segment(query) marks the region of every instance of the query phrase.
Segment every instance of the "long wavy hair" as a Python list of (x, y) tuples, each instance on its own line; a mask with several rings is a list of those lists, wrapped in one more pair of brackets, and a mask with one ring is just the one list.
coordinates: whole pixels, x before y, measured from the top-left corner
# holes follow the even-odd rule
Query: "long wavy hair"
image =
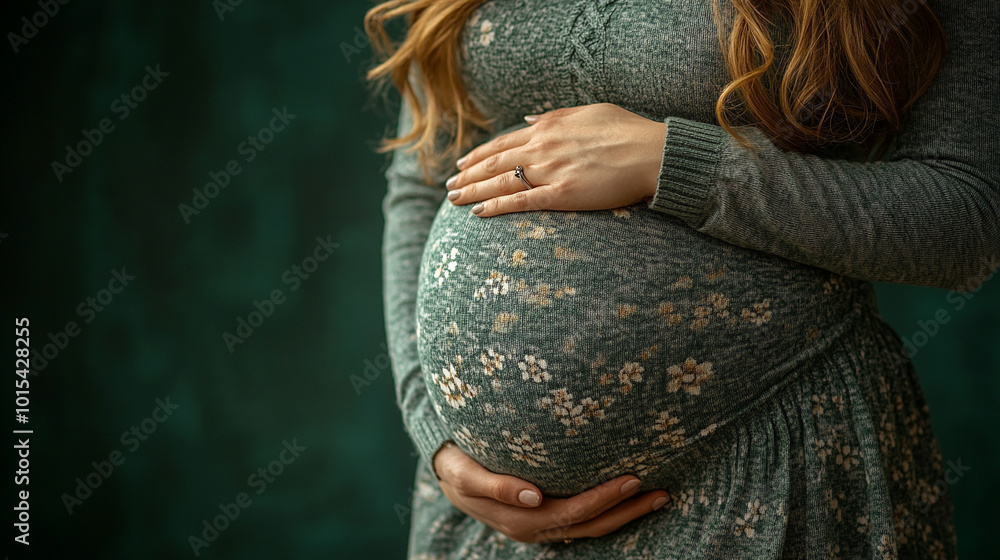
[[(715, 105), (715, 117), (725, 130), (747, 148), (755, 147), (732, 123), (758, 127), (782, 149), (808, 152), (847, 142), (860, 143), (870, 155), (876, 147), (882, 159), (905, 113), (930, 85), (945, 58), (946, 40), (942, 24), (923, 0), (730, 0), (724, 8), (720, 0), (711, 0), (721, 50), (731, 81), (724, 87)], [(470, 104), (461, 76), (458, 50), (466, 20), (485, 0), (391, 0), (372, 7), (365, 16), (365, 29), (380, 61), (368, 71), (367, 79), (377, 86), (394, 84), (413, 113), (413, 127), (407, 134), (383, 139), (377, 151), (386, 152), (402, 147), (418, 151), (425, 177), (468, 150), (476, 129), (491, 131), (492, 121)], [(792, 42), (787, 64), (776, 65), (773, 18), (782, 16), (790, 25)], [(406, 15), (407, 33), (399, 44), (393, 42), (386, 29), (387, 22)]]

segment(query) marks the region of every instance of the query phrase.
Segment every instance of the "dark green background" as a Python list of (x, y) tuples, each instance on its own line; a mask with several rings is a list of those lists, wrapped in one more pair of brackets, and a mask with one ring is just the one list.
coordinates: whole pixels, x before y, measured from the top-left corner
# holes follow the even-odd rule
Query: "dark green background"
[[(243, 2), (220, 21), (211, 2), (74, 2), (66, 5), (17, 52), (5, 44), (2, 239), (4, 348), (12, 353), (14, 317), (28, 316), (36, 350), (72, 320), (82, 329), (31, 382), (31, 552), (87, 558), (192, 558), (187, 538), (244, 490), (253, 501), (201, 556), (208, 558), (399, 558), (404, 556), (407, 528), (405, 512), (416, 457), (402, 426), (385, 360), (380, 261), (385, 158), (372, 150), (396, 114), (373, 102), (362, 77), (372, 58), (359, 27), (370, 1)], [(972, 468), (950, 490), (954, 498), (960, 550), (966, 559), (984, 556), (997, 525), (1000, 364), (1000, 280), (993, 279), (959, 311), (941, 289), (878, 286), (885, 317), (907, 338), (943, 308), (950, 319), (915, 357), (945, 458)], [(236, 352), (230, 353), (221, 336), (276, 288), (287, 298)], [(231, 159), (241, 159), (242, 172), (186, 225), (177, 208)], [(244, 163), (236, 147), (283, 106), (297, 116), (251, 163)], [(117, 449), (126, 460), (69, 515), (60, 497)], [(58, 181), (50, 165), (108, 117), (116, 126), (74, 171)], [(151, 415), (156, 399), (168, 398), (180, 407), (132, 453), (119, 441), (122, 433)], [(123, 267), (136, 278), (86, 325), (76, 308), (108, 285), (112, 270)], [(295, 292), (281, 275), (312, 252), (319, 235), (340, 245)], [(111, 108), (112, 101), (141, 83), (147, 64), (170, 74), (123, 120)], [(247, 476), (277, 458), (285, 440), (307, 448), (258, 496)], [(39, 8), (34, 1), (4, 3), (3, 31), (16, 33)], [(7, 523), (13, 523), (13, 455), (3, 465)], [(367, 360), (380, 375), (358, 395), (349, 378), (364, 375)], [(9, 547), (11, 558), (28, 557), (23, 547)], [(13, 416), (13, 392), (2, 399)]]

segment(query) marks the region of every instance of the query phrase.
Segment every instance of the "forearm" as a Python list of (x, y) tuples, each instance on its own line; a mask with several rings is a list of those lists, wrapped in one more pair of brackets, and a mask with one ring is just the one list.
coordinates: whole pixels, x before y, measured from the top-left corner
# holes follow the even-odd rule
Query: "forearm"
[(383, 272), (385, 317), (397, 402), (402, 412), (405, 426), (422, 456), (429, 461), (441, 443), (450, 437), (442, 432), (423, 380), (417, 347), (417, 333), (415, 305), (419, 266), (428, 223), (434, 218), (427, 200), (408, 198), (405, 194), (396, 193), (386, 197), (386, 224), (383, 242)]
[[(440, 176), (433, 179), (438, 182), (426, 183), (415, 156), (398, 149), (393, 155), (392, 163), (386, 172), (388, 187), (382, 206), (385, 223), (382, 248), (384, 313), (397, 403), (402, 413), (404, 425), (423, 459), (432, 465), (433, 455), (450, 436), (442, 428), (423, 380), (417, 342), (416, 299), (420, 265), (425, 243), (435, 216), (445, 194)], [(400, 131), (406, 131), (410, 125), (410, 115), (405, 107), (400, 114)]]
[(662, 166), (651, 208), (683, 218), (689, 225), (705, 233), (743, 247), (759, 250), (856, 278), (972, 290), (1000, 261), (1000, 204), (994, 172), (991, 179), (981, 170), (960, 161), (935, 160), (928, 162), (905, 160), (875, 164), (825, 159), (815, 156), (784, 152), (766, 140), (758, 130), (748, 136), (764, 145), (756, 159), (718, 126), (679, 119), (669, 119)]

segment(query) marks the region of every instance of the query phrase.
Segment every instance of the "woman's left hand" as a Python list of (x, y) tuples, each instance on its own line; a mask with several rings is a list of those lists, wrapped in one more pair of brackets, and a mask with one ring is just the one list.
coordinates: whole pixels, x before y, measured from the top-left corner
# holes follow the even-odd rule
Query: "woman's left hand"
[[(553, 210), (564, 211), (614, 209), (651, 199), (656, 190), (667, 124), (645, 118), (613, 104), (601, 103), (555, 110), (524, 118), (532, 125), (500, 136), (474, 149), (457, 162), (459, 173), (448, 180), (449, 199), (457, 206), (481, 202), (480, 217), (531, 210)], [(522, 166), (526, 179), (535, 187), (529, 190), (513, 173), (517, 166)]]

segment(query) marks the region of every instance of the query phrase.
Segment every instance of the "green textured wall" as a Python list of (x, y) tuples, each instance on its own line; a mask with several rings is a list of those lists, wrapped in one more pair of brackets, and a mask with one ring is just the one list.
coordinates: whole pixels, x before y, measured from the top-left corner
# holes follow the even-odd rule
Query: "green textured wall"
[[(14, 318), (29, 318), (32, 348), (50, 355), (34, 361), (27, 425), (8, 420), (9, 429), (30, 428), (30, 547), (8, 544), (10, 558), (53, 556), (118, 559), (194, 558), (189, 536), (199, 536), (223, 503), (240, 514), (199, 553), (205, 558), (396, 558), (404, 556), (407, 527), (403, 521), (415, 459), (396, 407), (384, 350), (379, 252), (385, 159), (372, 149), (394, 116), (371, 102), (362, 78), (371, 55), (358, 28), (369, 1), (240, 2), (220, 18), (215, 2), (76, 2), (43, 19), (38, 2), (7, 2), (2, 7), (4, 31), (25, 36), (4, 47), (3, 200), (0, 223), (4, 348), (14, 353)], [(1000, 280), (993, 279), (961, 308), (942, 290), (880, 285), (884, 314), (902, 335), (911, 336), (943, 309), (949, 319), (915, 356), (945, 458), (972, 468), (948, 489), (954, 496), (961, 551), (966, 558), (980, 558), (997, 523), (1000, 368)], [(4, 507), (13, 521), (15, 454), (4, 463)], [(358, 393), (349, 379), (366, 371), (374, 380)], [(196, 197), (213, 178), (226, 186)], [(87, 155), (67, 156), (67, 147), (81, 144)], [(237, 333), (241, 316), (258, 326)], [(44, 21), (33, 33), (20, 18)], [(269, 313), (258, 323), (254, 303)], [(3, 399), (13, 417), (14, 393)]]

